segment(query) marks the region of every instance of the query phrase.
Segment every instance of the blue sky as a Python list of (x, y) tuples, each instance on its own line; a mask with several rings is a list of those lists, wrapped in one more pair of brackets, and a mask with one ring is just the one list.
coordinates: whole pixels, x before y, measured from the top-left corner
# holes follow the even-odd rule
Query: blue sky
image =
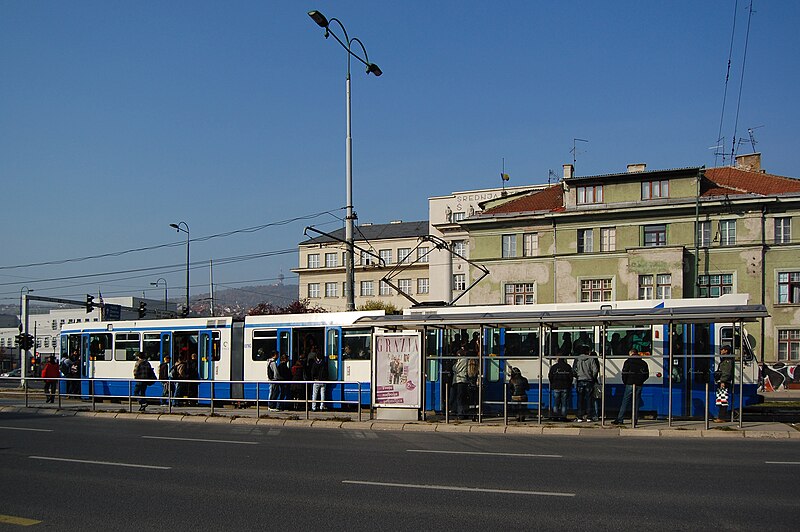
[[(192, 292), (207, 292), (209, 258), (215, 261), (214, 281), (227, 286), (268, 283), (297, 264), (296, 247), (309, 223), (330, 232), (343, 224), (330, 214), (204, 241), (194, 239), (331, 211), (340, 218), (345, 201), (345, 51), (306, 15), (311, 8), (343, 21), (351, 37), (359, 37), (385, 75), (375, 79), (353, 62), (354, 204), (361, 223), (427, 219), (427, 197), (462, 190), (498, 186), (502, 160), (514, 186), (546, 182), (549, 169), (561, 175), (561, 165), (572, 161), (573, 138), (579, 138), (576, 175), (623, 172), (627, 163), (644, 162), (652, 169), (714, 164), (727, 62), (736, 11), (732, 63), (722, 134), (730, 153), (742, 66), (749, 2), (730, 0), (652, 2), (382, 1), (269, 1), (73, 2), (0, 0), (0, 176), (5, 196), (2, 212), (5, 230), (0, 265), (0, 302), (15, 302), (24, 283), (42, 295), (79, 298), (86, 293), (162, 296), (148, 284), (164, 276), (174, 297), (184, 290), (185, 237), (167, 225), (186, 220), (192, 236)], [(800, 1), (756, 0), (752, 16), (736, 136), (747, 139), (747, 128), (753, 128), (768, 172), (800, 177), (798, 79)], [(19, 268), (13, 266), (99, 255), (164, 244), (175, 246), (65, 264)], [(225, 258), (271, 253), (260, 259), (224, 263)], [(107, 276), (90, 275), (146, 268), (151, 270)], [(738, 152), (751, 152), (749, 141)]]

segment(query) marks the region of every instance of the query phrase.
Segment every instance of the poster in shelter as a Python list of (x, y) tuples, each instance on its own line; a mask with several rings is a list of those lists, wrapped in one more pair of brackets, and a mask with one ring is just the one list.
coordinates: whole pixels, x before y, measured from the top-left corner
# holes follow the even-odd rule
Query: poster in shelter
[(420, 379), (421, 369), (420, 349), (421, 339), (418, 333), (404, 334), (375, 334), (375, 384), (374, 401), (375, 405), (398, 407), (419, 407), (421, 387)]

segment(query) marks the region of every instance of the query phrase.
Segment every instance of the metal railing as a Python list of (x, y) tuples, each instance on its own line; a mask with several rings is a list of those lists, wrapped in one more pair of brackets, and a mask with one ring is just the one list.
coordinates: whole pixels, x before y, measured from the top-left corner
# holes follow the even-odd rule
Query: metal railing
[[(106, 378), (73, 378), (7, 377), (0, 377), (0, 382), (18, 382), (17, 388), (7, 388), (2, 395), (22, 396), (25, 407), (31, 407), (34, 399), (44, 397), (45, 405), (51, 403), (61, 410), (64, 400), (89, 401), (92, 411), (96, 411), (98, 401), (127, 401), (127, 410), (132, 413), (134, 401), (139, 401), (141, 412), (154, 403), (165, 408), (169, 414), (177, 408), (201, 408), (213, 416), (218, 404), (232, 404), (239, 406), (255, 403), (256, 417), (261, 417), (262, 403), (267, 403), (267, 412), (304, 412), (306, 419), (310, 419), (310, 412), (315, 410), (315, 405), (320, 405), (319, 411), (336, 412), (334, 405), (352, 405), (356, 407), (358, 420), (362, 420), (363, 413), (362, 396), (366, 390), (362, 381), (296, 381), (193, 380), (143, 381), (132, 379)], [(240, 385), (249, 388), (255, 386), (254, 397), (230, 397), (230, 393), (219, 396), (218, 387)], [(313, 396), (314, 385), (327, 387), (318, 398)], [(77, 384), (77, 393), (62, 392), (62, 382), (65, 388)], [(342, 386), (335, 393), (341, 398), (329, 398), (331, 392), (329, 386)], [(137, 383), (146, 382), (144, 395), (137, 394)], [(291, 395), (294, 386), (294, 391), (302, 389), (302, 396), (286, 397), (286, 388)], [(146, 392), (156, 385), (162, 390), (161, 396)], [(54, 382), (56, 387), (52, 394), (46, 390), (44, 384)], [(262, 390), (265, 386), (270, 391), (277, 390), (277, 398), (270, 393), (262, 397)], [(127, 388), (127, 393), (111, 393), (110, 388)], [(345, 396), (355, 394), (357, 399), (346, 399)], [(198, 392), (201, 385), (208, 394)], [(197, 386), (197, 391), (192, 391), (192, 386)], [(36, 407), (44, 406), (37, 403)]]

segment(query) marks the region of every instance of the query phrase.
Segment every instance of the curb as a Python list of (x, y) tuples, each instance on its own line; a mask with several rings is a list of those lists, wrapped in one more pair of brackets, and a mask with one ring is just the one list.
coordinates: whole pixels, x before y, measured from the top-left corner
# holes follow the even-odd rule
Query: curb
[(649, 428), (625, 428), (593, 426), (589, 427), (515, 424), (510, 425), (424, 422), (368, 421), (346, 421), (323, 419), (291, 419), (272, 417), (226, 416), (218, 415), (212, 416), (154, 412), (148, 413), (109, 411), (71, 410), (4, 405), (0, 407), (0, 413), (25, 413), (45, 416), (74, 417), (90, 417), (106, 419), (137, 419), (195, 423), (250, 425), (277, 427), (315, 428), (366, 431), (378, 431), (498, 434), (537, 436), (542, 435), (595, 437), (684, 438), (735, 439), (800, 440), (800, 431), (793, 426), (787, 426), (786, 430), (737, 429)]

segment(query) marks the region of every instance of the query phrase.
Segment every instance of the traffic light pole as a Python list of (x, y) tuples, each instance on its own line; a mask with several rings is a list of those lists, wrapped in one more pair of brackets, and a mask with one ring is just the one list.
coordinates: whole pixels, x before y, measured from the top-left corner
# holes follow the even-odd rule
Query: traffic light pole
[[(29, 294), (22, 294), (21, 315), (20, 317), (22, 328), (21, 334), (23, 337), (28, 334), (28, 302)], [(21, 379), (20, 384), (24, 389), (27, 375), (28, 362), (27, 351), (22, 343), (20, 343), (20, 375)]]

